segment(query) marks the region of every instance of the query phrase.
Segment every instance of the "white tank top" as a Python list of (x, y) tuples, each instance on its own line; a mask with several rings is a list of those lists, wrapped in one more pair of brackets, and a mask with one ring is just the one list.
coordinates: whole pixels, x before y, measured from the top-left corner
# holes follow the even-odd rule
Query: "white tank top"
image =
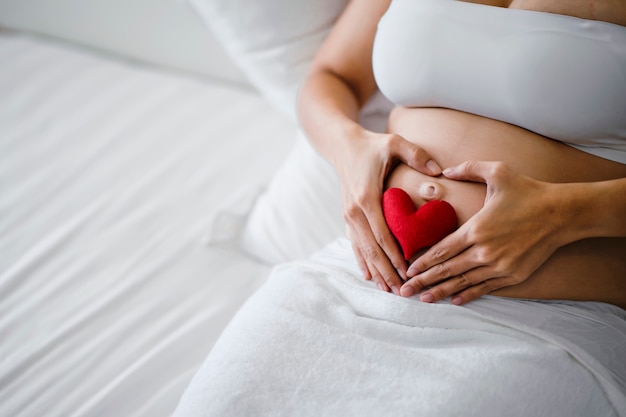
[(626, 164), (626, 27), (614, 24), (543, 12), (509, 9), (450, 0), (394, 0), (378, 25), (373, 54), (373, 68), (378, 87), (385, 96), (398, 105), (413, 107), (447, 107), (507, 122), (563, 142), (589, 153)]

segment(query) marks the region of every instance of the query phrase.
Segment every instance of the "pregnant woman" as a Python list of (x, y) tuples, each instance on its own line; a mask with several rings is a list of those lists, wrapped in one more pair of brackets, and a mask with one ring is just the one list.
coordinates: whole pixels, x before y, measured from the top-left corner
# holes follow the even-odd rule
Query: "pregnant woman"
[[(303, 127), (317, 149), (333, 163), (339, 175), (351, 243), (342, 238), (307, 260), (279, 265), (229, 324), (182, 398), (175, 417), (263, 415), (268, 416), (531, 416), (626, 417), (626, 164), (626, 27), (626, 3), (613, 1), (509, 1), (474, 4), (452, 0), (352, 0), (323, 45), (300, 94), (299, 113)], [(381, 206), (382, 193), (387, 186), (405, 189), (418, 206), (435, 199), (448, 201), (457, 211), (460, 227), (407, 264), (385, 222)], [(398, 106), (391, 114), (386, 134), (369, 132), (356, 122), (360, 110), (377, 88)], [(362, 274), (376, 282), (383, 292), (361, 278)]]
[[(318, 54), (300, 98), (300, 119), (315, 147), (334, 164), (341, 181), (345, 216), (356, 256), (366, 279), (373, 279), (381, 289), (408, 297), (420, 291), (421, 301), (432, 302), (450, 296), (457, 305), (487, 294), (526, 298), (542, 298), (603, 301), (626, 307), (626, 39), (626, 4), (609, 1), (582, 2), (492, 1), (481, 4), (448, 0), (402, 0), (373, 2), (353, 0)], [(409, 269), (383, 219), (380, 201), (387, 174), (399, 163), (386, 185), (406, 189), (418, 205), (429, 199), (445, 199), (457, 209), (462, 227), (418, 258)], [(355, 122), (359, 110), (377, 88), (399, 106), (391, 115), (388, 135), (366, 131)]]

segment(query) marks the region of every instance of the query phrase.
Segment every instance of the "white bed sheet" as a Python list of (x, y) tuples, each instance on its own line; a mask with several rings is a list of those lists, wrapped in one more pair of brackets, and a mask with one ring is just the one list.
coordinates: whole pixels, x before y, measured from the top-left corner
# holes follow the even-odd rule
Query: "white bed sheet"
[(0, 256), (0, 417), (82, 416), (165, 416), (171, 413), (192, 376), (235, 311), (265, 279), (269, 268), (241, 254), (232, 240), (251, 205), (291, 146), (295, 127), (254, 93), (136, 66), (36, 38), (3, 33), (0, 37)]

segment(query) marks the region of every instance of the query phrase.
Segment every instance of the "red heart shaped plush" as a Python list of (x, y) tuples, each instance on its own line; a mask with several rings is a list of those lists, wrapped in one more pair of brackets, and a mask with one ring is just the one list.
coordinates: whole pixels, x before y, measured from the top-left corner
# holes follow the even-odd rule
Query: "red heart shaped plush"
[(458, 223), (456, 212), (450, 204), (444, 201), (438, 200), (431, 201), (417, 208), (409, 195), (403, 190), (399, 188), (389, 188), (383, 195), (383, 210), (385, 218), (390, 230), (397, 240), (403, 250), (404, 256), (407, 261), (420, 250), (433, 245), (455, 230)]

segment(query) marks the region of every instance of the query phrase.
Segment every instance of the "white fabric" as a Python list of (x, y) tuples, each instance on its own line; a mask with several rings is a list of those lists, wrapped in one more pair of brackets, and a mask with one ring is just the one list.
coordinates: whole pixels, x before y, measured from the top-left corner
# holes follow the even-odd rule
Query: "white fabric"
[(345, 225), (342, 218), (339, 184), (334, 170), (328, 162), (318, 155), (304, 136), (300, 134), (291, 152), (275, 174), (267, 190), (258, 200), (248, 218), (241, 237), (242, 247), (249, 253), (266, 264), (275, 264), (296, 259), (304, 259), (338, 237), (344, 235)]
[[(297, 92), (311, 62), (333, 24), (345, 7), (347, 0), (300, 1), (274, 0), (260, 2), (251, 0), (188, 0), (234, 60), (248, 76), (254, 86), (276, 107), (295, 120)], [(291, 153), (277, 171), (267, 191), (259, 198), (242, 233), (241, 241), (245, 249), (258, 259), (269, 264), (305, 258), (344, 233), (345, 227), (342, 214), (338, 181), (332, 167), (318, 155), (300, 134)], [(377, 93), (362, 110), (361, 123), (374, 131), (384, 131), (391, 104), (383, 95)]]
[(266, 278), (269, 268), (241, 254), (231, 241), (243, 224), (248, 210), (290, 148), (295, 129), (291, 121), (268, 106), (257, 94), (125, 64), (30, 37), (0, 35), (0, 288), (0, 417), (169, 416), (188, 382), (235, 311)]
[[(243, 230), (241, 240), (244, 250), (267, 264), (273, 264), (306, 258), (337, 238), (345, 235), (345, 225), (342, 213), (340, 188), (338, 178), (332, 165), (317, 153), (303, 133), (300, 131), (293, 149), (273, 177), (268, 189), (257, 201)], [(373, 131), (383, 132), (386, 128), (388, 116), (392, 106), (390, 102), (377, 92), (362, 110), (360, 122), (363, 126)]]
[(101, 50), (135, 60), (218, 79), (242, 84), (248, 84), (242, 71), (233, 63), (193, 11), (184, 0), (116, 0), (96, 1), (74, 0), (0, 0), (0, 26), (41, 34)]
[(272, 104), (295, 119), (295, 104), (297, 91), (311, 61), (336, 19), (347, 4), (348, 0), (263, 0), (187, 0), (196, 10), (233, 59), (246, 74), (252, 82)]
[(274, 269), (268, 281), (241, 309), (227, 328), (182, 398), (174, 417), (239, 416), (347, 416), (489, 416), (580, 417), (626, 415), (626, 315), (622, 309), (599, 303), (542, 302), (485, 297), (460, 308), (447, 302), (427, 304), (378, 291), (374, 284), (361, 279), (348, 240), (341, 239), (308, 261), (282, 265)]
[(494, 7), (454, 0), (394, 0), (379, 23), (373, 50), (373, 68), (379, 89), (396, 104), (413, 107), (447, 107), (503, 121), (568, 144), (591, 154), (626, 164), (626, 26), (550, 13)]

